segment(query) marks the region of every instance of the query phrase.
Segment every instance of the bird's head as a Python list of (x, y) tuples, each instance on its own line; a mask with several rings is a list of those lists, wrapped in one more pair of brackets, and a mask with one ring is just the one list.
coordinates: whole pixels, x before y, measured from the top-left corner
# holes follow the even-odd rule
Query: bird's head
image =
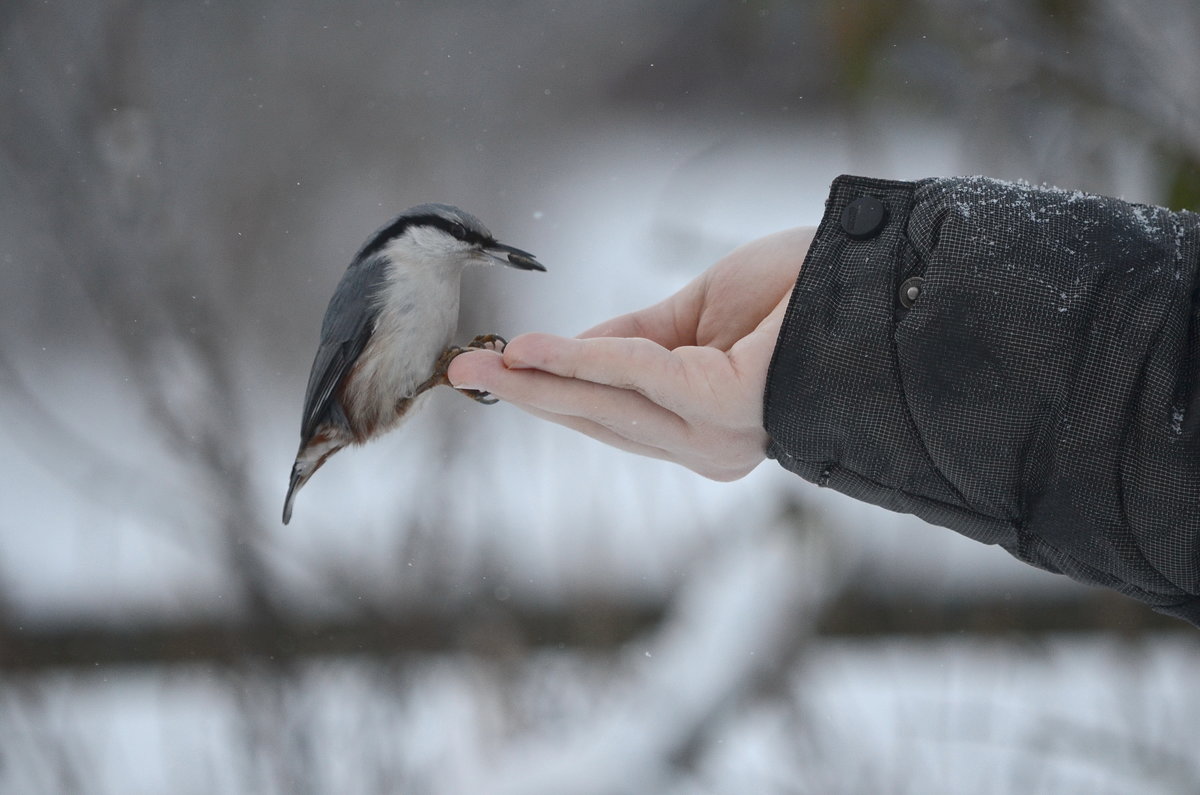
[(545, 271), (545, 267), (530, 253), (498, 242), (489, 230), (474, 216), (454, 206), (430, 203), (412, 207), (373, 234), (358, 253), (356, 260), (364, 260), (372, 255), (398, 245), (427, 258), (461, 265), (497, 263), (523, 270)]

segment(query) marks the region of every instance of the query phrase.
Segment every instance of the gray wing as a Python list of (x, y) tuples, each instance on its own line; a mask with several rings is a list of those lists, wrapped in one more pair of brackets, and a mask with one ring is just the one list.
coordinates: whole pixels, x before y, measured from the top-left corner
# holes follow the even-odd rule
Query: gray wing
[(381, 287), (386, 271), (386, 258), (379, 256), (371, 256), (351, 263), (340, 281), (328, 306), (323, 321), (318, 349), (312, 367), (305, 398), (301, 429), (302, 443), (307, 442), (335, 406), (337, 388), (349, 372), (366, 345), (372, 331), (378, 307), (374, 297)]

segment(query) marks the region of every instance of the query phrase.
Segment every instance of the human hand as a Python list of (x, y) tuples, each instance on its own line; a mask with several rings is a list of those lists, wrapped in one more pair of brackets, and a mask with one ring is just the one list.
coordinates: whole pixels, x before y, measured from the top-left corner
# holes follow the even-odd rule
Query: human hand
[(606, 321), (572, 339), (536, 332), (515, 337), (502, 352), (471, 351), (454, 358), (447, 372), (455, 388), (484, 390), (531, 413), (581, 432), (620, 449), (676, 462), (710, 479), (725, 481), (743, 478), (763, 460), (768, 439), (763, 427), (762, 405), (767, 373), (789, 296), (816, 230), (805, 226), (770, 235), (735, 249), (674, 295), (651, 307)]

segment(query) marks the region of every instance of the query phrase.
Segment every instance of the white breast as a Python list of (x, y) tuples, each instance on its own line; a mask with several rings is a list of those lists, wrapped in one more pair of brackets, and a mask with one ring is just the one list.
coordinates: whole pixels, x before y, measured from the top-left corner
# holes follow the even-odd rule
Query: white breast
[(435, 362), (452, 341), (458, 322), (462, 266), (466, 259), (447, 247), (440, 250), (422, 239), (416, 243), (407, 235), (389, 245), (386, 252), (391, 260), (372, 337), (359, 359), (354, 378), (354, 388), (346, 391), (348, 413), (357, 428), (371, 428), (371, 436), (383, 432), (397, 424), (396, 403), (412, 396), (416, 388), (431, 376)]

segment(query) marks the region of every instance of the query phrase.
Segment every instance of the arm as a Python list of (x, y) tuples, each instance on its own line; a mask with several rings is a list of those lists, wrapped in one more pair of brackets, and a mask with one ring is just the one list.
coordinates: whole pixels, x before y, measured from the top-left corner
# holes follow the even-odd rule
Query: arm
[[(592, 331), (652, 340), (566, 341), (540, 335), (515, 339), (513, 354), (462, 370), (468, 381), (545, 416), (550, 401), (573, 396), (547, 413), (586, 431), (624, 447), (679, 461), (711, 477), (743, 474), (757, 462), (748, 452), (767, 438), (768, 454), (806, 479), (996, 544), (1029, 563), (1118, 590), (1200, 625), (1200, 226), (1197, 216), (1096, 197), (977, 179), (926, 180), (915, 184), (841, 177), (832, 188), (826, 213), (788, 301), (763, 312), (764, 299), (743, 310), (743, 317), (759, 316), (750, 334), (745, 320), (728, 336), (669, 333), (706, 317), (680, 308), (716, 303), (712, 287), (757, 291), (755, 278), (730, 278), (744, 257), (732, 255), (668, 302)], [(870, 236), (853, 238), (841, 227), (844, 209), (866, 195), (887, 207), (886, 221)], [(641, 410), (662, 412), (655, 423), (631, 425), (614, 398), (598, 402), (593, 387), (636, 395)], [(764, 438), (746, 428), (754, 397), (762, 395)], [(900, 285), (920, 277), (920, 294), (910, 307), (899, 296)], [(536, 384), (505, 364), (561, 379)], [(731, 419), (742, 445), (712, 431)], [(725, 450), (736, 450), (737, 466), (725, 468)], [(764, 353), (766, 337), (775, 340), (773, 354)], [(705, 352), (676, 345), (713, 345)], [(641, 357), (652, 344), (658, 358)], [(703, 467), (693, 455), (705, 448)]]

